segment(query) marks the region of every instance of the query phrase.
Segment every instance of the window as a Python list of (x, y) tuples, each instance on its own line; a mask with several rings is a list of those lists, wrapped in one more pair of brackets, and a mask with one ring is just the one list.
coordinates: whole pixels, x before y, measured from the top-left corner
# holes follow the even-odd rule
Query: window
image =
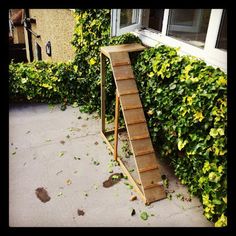
[(149, 18), (148, 27), (152, 29), (156, 30), (160, 32), (162, 31), (162, 24), (164, 13), (164, 9), (150, 9)]
[(184, 41), (192, 45), (203, 48), (205, 44), (205, 42), (208, 26), (210, 15), (210, 9), (174, 9), (169, 11), (169, 16), (167, 30), (167, 35)]
[(42, 60), (42, 54), (40, 45), (36, 42), (35, 45), (35, 50), (36, 54), (35, 52), (36, 56), (36, 60)]
[(117, 36), (128, 32), (132, 32), (140, 38), (145, 45), (150, 46), (155, 46), (160, 43), (175, 47), (179, 47), (182, 54), (189, 54), (201, 58), (213, 66), (217, 66), (224, 70), (227, 70), (227, 11), (222, 9), (112, 9), (112, 22), (111, 26), (112, 32), (112, 36)]
[(111, 29), (111, 34), (112, 36), (116, 36), (124, 34), (124, 33), (132, 31), (136, 29), (137, 28), (141, 27), (141, 17), (142, 13), (141, 9), (117, 9), (112, 11), (112, 17), (111, 15), (112, 20)]
[(227, 10), (224, 10), (223, 13), (221, 21), (220, 28), (217, 41), (216, 46), (216, 48), (227, 50)]

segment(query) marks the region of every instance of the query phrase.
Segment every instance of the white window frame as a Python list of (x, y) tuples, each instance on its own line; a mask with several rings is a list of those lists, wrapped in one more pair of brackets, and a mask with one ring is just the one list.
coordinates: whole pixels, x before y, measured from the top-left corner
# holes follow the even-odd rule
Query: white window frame
[(135, 30), (136, 29), (141, 27), (142, 11), (142, 9), (133, 9), (132, 20), (133, 21), (135, 21), (137, 17), (137, 23), (132, 24), (132, 25), (121, 28), (120, 27), (120, 19), (121, 9), (114, 9), (116, 10), (112, 10), (111, 15), (111, 23), (112, 21), (111, 28), (111, 36), (119, 36), (127, 32), (131, 32)]
[(198, 32), (201, 25), (202, 9), (194, 9), (197, 11), (195, 16), (193, 20), (193, 24), (191, 25), (185, 25), (175, 24), (169, 25), (170, 30), (185, 32)]
[[(169, 14), (169, 9), (165, 9), (164, 12), (162, 27), (162, 33), (151, 29), (141, 29), (142, 23), (141, 25), (142, 20), (140, 20), (140, 24), (136, 25), (131, 30), (127, 27), (122, 28), (122, 34), (124, 33), (131, 32), (140, 38), (145, 45), (152, 47), (154, 47), (159, 44), (165, 44), (169, 46), (176, 47), (180, 47), (180, 54), (186, 54), (194, 56), (204, 60), (209, 64), (213, 66), (221, 68), (225, 73), (227, 70), (227, 51), (220, 49), (216, 48), (216, 43), (220, 27), (221, 20), (223, 9), (211, 9), (210, 17), (209, 22), (204, 48), (200, 48), (192, 45), (173, 37), (166, 35), (167, 31), (168, 20)], [(114, 12), (116, 11), (112, 10), (113, 17), (120, 16), (118, 14), (115, 16)], [(143, 9), (139, 9), (140, 13), (139, 15), (142, 16)], [(118, 19), (117, 18), (112, 18), (112, 25), (115, 19)], [(118, 34), (112, 34), (114, 35), (118, 36)], [(114, 24), (113, 29), (114, 31)]]

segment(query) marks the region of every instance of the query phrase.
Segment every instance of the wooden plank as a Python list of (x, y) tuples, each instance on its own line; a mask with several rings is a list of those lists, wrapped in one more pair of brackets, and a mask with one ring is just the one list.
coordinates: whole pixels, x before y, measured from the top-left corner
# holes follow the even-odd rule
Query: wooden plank
[(116, 98), (115, 113), (115, 126), (114, 141), (114, 158), (117, 162), (117, 155), (118, 139), (118, 134), (119, 118), (119, 98), (117, 90), (116, 93)]
[(124, 80), (132, 78), (133, 79), (135, 78), (133, 72), (131, 65), (124, 65), (126, 66), (112, 67), (113, 75), (116, 81), (117, 80)]
[(152, 165), (154, 166), (145, 167), (147, 168), (142, 168), (138, 169), (139, 173), (147, 172), (148, 171), (152, 170), (159, 169), (159, 166), (157, 165)]
[(121, 95), (120, 97), (120, 101), (123, 108), (125, 110), (140, 108), (142, 108), (142, 104), (138, 94), (133, 94), (129, 95)]
[(130, 52), (141, 51), (145, 49), (146, 47), (140, 44), (136, 43), (131, 43), (133, 44), (127, 44), (115, 45), (102, 47), (100, 48), (101, 52), (107, 56), (108, 58), (110, 55), (110, 53), (117, 52)]
[(143, 155), (151, 153), (155, 152), (154, 151), (151, 140), (150, 138), (146, 138), (148, 139), (136, 140), (131, 141), (132, 149), (133, 147), (133, 152), (135, 156)]
[(158, 187), (146, 189), (144, 192), (145, 197), (147, 205), (148, 204), (149, 204), (156, 201), (166, 198), (166, 194), (164, 190), (163, 186), (158, 186)]
[(114, 148), (108, 140), (104, 133), (102, 132), (101, 131), (101, 135), (104, 140), (108, 146), (108, 147), (112, 152), (114, 155)]
[(158, 164), (155, 153), (153, 153), (149, 154), (140, 156), (137, 156), (135, 157), (137, 165), (139, 172), (143, 169), (145, 169), (155, 166), (157, 166), (158, 168)]
[(140, 139), (149, 138), (149, 133), (146, 123), (142, 123), (138, 124), (134, 124), (130, 125), (127, 126), (127, 130), (129, 135), (130, 140), (136, 140)]
[(151, 170), (147, 172), (144, 172), (140, 173), (140, 178), (142, 185), (144, 189), (147, 188), (148, 188), (153, 185), (158, 185), (159, 187), (161, 180), (162, 182), (162, 180), (159, 169), (153, 169), (155, 170)]
[(103, 133), (105, 130), (105, 57), (101, 52), (100, 55), (100, 70), (101, 76), (100, 74), (101, 78), (101, 129)]
[(136, 93), (138, 94), (138, 89), (136, 83), (134, 79), (130, 79), (132, 80), (124, 80), (116, 81), (116, 85), (119, 92), (119, 95), (133, 94)]
[(157, 183), (155, 184), (148, 185), (143, 188), (145, 190), (158, 187), (162, 185), (159, 183)]
[(116, 52), (114, 53), (110, 53), (110, 60), (113, 67), (118, 66), (126, 65), (130, 65), (131, 64), (128, 52)]
[(138, 108), (138, 109), (127, 110), (123, 112), (124, 117), (127, 124), (127, 125), (132, 124), (142, 123), (145, 122), (146, 124), (146, 119), (142, 108)]

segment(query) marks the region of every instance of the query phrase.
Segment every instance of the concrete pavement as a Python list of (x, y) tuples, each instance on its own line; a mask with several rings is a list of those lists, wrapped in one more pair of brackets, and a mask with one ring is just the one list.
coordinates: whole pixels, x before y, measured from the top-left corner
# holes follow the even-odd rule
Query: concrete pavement
[[(171, 170), (166, 164), (161, 162), (163, 172), (169, 180), (169, 186), (168, 191), (172, 194), (172, 199), (167, 198), (153, 203), (146, 207), (137, 194), (125, 184), (127, 180), (123, 179), (118, 183), (109, 188), (104, 188), (102, 183), (110, 177), (109, 169), (113, 168), (113, 173), (121, 173), (120, 166), (109, 167), (112, 158), (106, 145), (100, 135), (100, 119), (93, 115), (80, 113), (78, 108), (68, 107), (65, 111), (61, 111), (59, 106), (50, 107), (45, 104), (17, 104), (11, 106), (9, 112), (9, 222), (11, 227), (142, 227), (214, 227), (203, 215), (203, 207), (197, 198), (193, 197), (191, 201), (188, 200), (189, 195), (185, 186), (181, 185)], [(35, 195), (35, 190), (39, 187), (45, 187), (51, 199), (45, 203), (41, 202)], [(147, 220), (143, 220), (139, 215), (145, 211), (149, 216)], [(130, 202), (131, 195), (136, 195), (138, 199)], [(85, 215), (78, 215), (78, 209), (84, 211)], [(133, 208), (136, 214), (131, 216)]]

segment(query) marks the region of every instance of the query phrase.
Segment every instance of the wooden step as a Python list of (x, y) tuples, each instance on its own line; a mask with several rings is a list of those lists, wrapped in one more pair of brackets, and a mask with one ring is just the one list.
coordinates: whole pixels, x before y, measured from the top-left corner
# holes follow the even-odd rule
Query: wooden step
[(162, 185), (158, 183), (157, 184), (153, 184), (146, 186), (143, 187), (144, 191), (145, 190), (152, 188), (160, 187)]
[(133, 152), (135, 156), (145, 155), (150, 153), (154, 153), (154, 151), (151, 140), (150, 138), (146, 138), (146, 139), (139, 140), (135, 140), (131, 141), (131, 145), (133, 149)]
[(142, 45), (138, 43), (131, 43), (133, 44), (129, 44), (113, 45), (101, 47), (101, 52), (109, 58), (112, 53), (127, 52), (132, 52), (141, 51), (145, 49), (145, 46)]
[(112, 67), (113, 73), (113, 77), (114, 75), (115, 80), (123, 80), (133, 78), (133, 79), (135, 78), (133, 73), (131, 65), (126, 65), (124, 66)]
[(149, 171), (143, 172), (142, 172), (138, 175), (140, 175), (140, 179), (142, 183), (143, 188), (146, 189), (157, 186), (160, 186), (160, 184), (162, 180), (159, 169), (154, 169)]
[(156, 166), (158, 167), (158, 162), (157, 162), (155, 153), (154, 152), (152, 153), (140, 156), (137, 156), (135, 157), (137, 165), (139, 171), (143, 169), (147, 169), (151, 167)]
[(144, 168), (142, 168), (138, 169), (139, 173), (147, 172), (148, 171), (152, 170), (159, 169), (159, 166), (157, 165), (153, 165), (155, 166), (151, 166)]
[(131, 64), (129, 56), (130, 55), (126, 52), (117, 52), (115, 53), (110, 53), (110, 57), (111, 63), (113, 67), (126, 65), (130, 65)]
[(136, 109), (137, 108), (142, 108), (142, 104), (138, 94), (132, 94), (128, 95), (120, 95), (120, 101), (122, 106), (124, 110)]
[(166, 198), (166, 194), (164, 190), (163, 186), (157, 186), (157, 187), (146, 189), (145, 188), (144, 193), (147, 203), (149, 203), (159, 200)]
[(128, 80), (124, 80), (116, 81), (116, 85), (119, 92), (119, 95), (133, 94), (137, 93), (138, 95), (138, 89), (136, 83), (134, 79), (130, 79)]
[(141, 124), (136, 124), (128, 125), (127, 130), (131, 141), (134, 140), (136, 140), (148, 138), (150, 137), (149, 134), (149, 133), (146, 123), (139, 123)]
[(142, 123), (145, 122), (146, 124), (146, 119), (142, 108), (140, 108), (136, 109), (128, 110), (124, 111), (124, 117), (126, 121), (127, 125), (134, 124)]

